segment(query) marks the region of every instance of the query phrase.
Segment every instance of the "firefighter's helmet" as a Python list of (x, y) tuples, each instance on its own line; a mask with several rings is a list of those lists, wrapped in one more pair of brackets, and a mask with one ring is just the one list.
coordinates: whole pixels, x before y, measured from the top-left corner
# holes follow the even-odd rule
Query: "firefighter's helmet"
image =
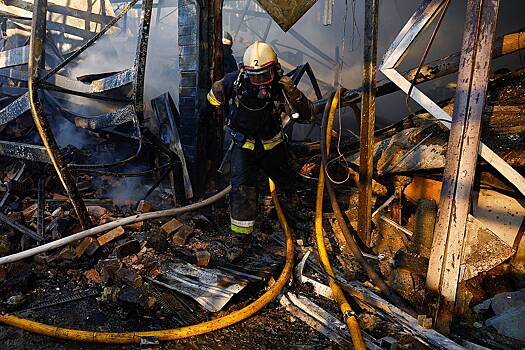
[(250, 82), (255, 85), (261, 85), (268, 84), (273, 81), (275, 72), (274, 71), (274, 67), (278, 62), (277, 56), (272, 46), (267, 43), (260, 41), (256, 41), (246, 49), (243, 59), (244, 67), (250, 79)]
[(223, 45), (233, 46), (233, 39), (230, 33), (225, 31), (223, 34), (222, 41)]

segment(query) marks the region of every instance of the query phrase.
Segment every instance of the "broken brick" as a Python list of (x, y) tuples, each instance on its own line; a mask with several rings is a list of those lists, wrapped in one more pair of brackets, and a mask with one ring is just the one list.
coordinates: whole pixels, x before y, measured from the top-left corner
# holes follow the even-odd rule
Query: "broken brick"
[(209, 265), (211, 258), (211, 256), (209, 252), (205, 250), (197, 250), (195, 253), (196, 265), (200, 267), (205, 267)]
[(22, 212), (23, 217), (26, 222), (30, 221), (35, 215), (37, 210), (37, 204), (32, 204), (32, 205), (24, 209)]
[(125, 232), (124, 227), (120, 226), (116, 228), (99, 237), (98, 238), (97, 240), (100, 246), (102, 246), (124, 234)]
[(97, 270), (99, 271), (102, 281), (102, 282), (106, 283), (115, 278), (116, 271), (121, 267), (121, 265), (118, 259), (112, 258), (114, 259), (106, 259), (100, 260), (97, 264)]
[(82, 255), (86, 254), (89, 256), (93, 255), (97, 250), (99, 247), (98, 241), (95, 238), (91, 237), (86, 237), (76, 248), (75, 253), (77, 257), (81, 257)]
[(10, 243), (5, 236), (0, 236), (0, 256), (4, 256), (8, 254), (11, 248), (11, 244)]
[(177, 232), (173, 235), (172, 240), (172, 242), (176, 245), (180, 246), (185, 245), (186, 242), (189, 237), (193, 234), (194, 230), (194, 229), (189, 226), (185, 225), (183, 225), (183, 226), (179, 228)]
[(183, 223), (175, 219), (173, 219), (161, 226), (161, 231), (166, 234), (170, 235), (179, 229), (183, 226)]
[(93, 218), (97, 219), (101, 218), (104, 215), (108, 213), (108, 211), (106, 208), (99, 206), (87, 206), (86, 208), (90, 216), (95, 217)]
[(117, 258), (120, 259), (124, 258), (124, 257), (136, 254), (140, 251), (141, 247), (140, 242), (137, 240), (130, 240), (116, 247), (114, 251)]
[(89, 284), (93, 285), (94, 284), (100, 284), (102, 281), (102, 279), (99, 273), (96, 269), (93, 268), (84, 272), (83, 274)]
[(143, 220), (138, 222), (132, 224), (126, 225), (125, 224), (125, 229), (127, 229), (135, 231), (140, 231), (142, 228), (144, 224)]
[(147, 201), (143, 200), (141, 200), (138, 204), (137, 208), (137, 212), (141, 213), (145, 213), (150, 212), (153, 207), (152, 204)]
[(122, 283), (136, 288), (140, 287), (143, 283), (142, 277), (138, 274), (130, 269), (125, 268), (121, 268), (116, 271), (115, 276), (116, 280), (121, 282)]
[(54, 262), (69, 261), (73, 261), (76, 256), (75, 251), (72, 247), (68, 246), (61, 250), (57, 253), (47, 258), (47, 263)]

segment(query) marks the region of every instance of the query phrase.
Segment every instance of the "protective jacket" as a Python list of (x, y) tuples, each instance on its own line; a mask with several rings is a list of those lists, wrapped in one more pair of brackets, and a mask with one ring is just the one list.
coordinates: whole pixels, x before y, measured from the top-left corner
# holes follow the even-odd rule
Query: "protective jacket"
[(252, 233), (256, 214), (257, 188), (258, 169), (262, 169), (275, 183), (278, 189), (288, 192), (293, 191), (297, 178), (295, 171), (289, 166), (282, 128), (282, 118), (287, 115), (299, 123), (308, 123), (313, 121), (314, 117), (313, 105), (293, 83), (289, 77), (277, 77), (275, 81), (263, 87), (251, 85), (243, 74), (238, 71), (227, 74), (223, 79), (214, 83), (206, 98), (211, 106), (224, 107), (225, 114), (229, 116), (228, 127), (233, 138), (231, 157), (231, 177), (232, 191), (230, 197), (231, 228), (234, 232), (247, 234)]
[(237, 63), (233, 55), (232, 49), (232, 45), (223, 45), (223, 52), (224, 72), (225, 74), (233, 72), (237, 70), (238, 68)]

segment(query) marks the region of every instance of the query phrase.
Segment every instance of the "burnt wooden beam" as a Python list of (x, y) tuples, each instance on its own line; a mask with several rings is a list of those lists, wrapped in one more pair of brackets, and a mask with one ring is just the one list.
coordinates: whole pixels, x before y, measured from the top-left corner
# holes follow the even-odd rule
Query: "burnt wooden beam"
[(48, 120), (44, 113), (44, 109), (38, 95), (38, 88), (42, 81), (41, 76), (41, 68), (43, 64), (43, 59), (44, 43), (46, 31), (47, 0), (36, 0), (34, 6), (30, 44), (29, 67), (29, 77), (28, 81), (29, 95), (32, 116), (50, 159), (70, 199), (72, 205), (78, 217), (81, 226), (85, 229), (89, 228), (92, 224), (84, 203), (76, 185), (74, 178), (64, 162)]
[(0, 212), (0, 220), (10, 226), (14, 229), (35, 240), (39, 241), (39, 242), (43, 240), (43, 236), (38, 235), (37, 233), (33, 231), (21, 224), (13, 220), (6, 215), (4, 213)]
[(481, 124), (487, 89), (491, 62), (491, 56), (500, 0), (469, 0), (467, 6), (467, 17), (465, 25), (454, 109), (449, 140), (438, 214), (427, 276), (427, 285), (429, 289), (440, 292), (440, 299), (436, 321), (436, 329), (448, 334), (453, 316), (460, 277), (460, 269), (466, 233), (466, 228), (471, 202), (471, 195), (480, 144)]
[[(211, 60), (210, 64), (211, 68), (211, 83), (220, 80), (224, 75), (224, 54), (222, 40), (222, 16), (223, 0), (212, 0), (211, 3), (213, 11), (211, 19), (213, 24), (210, 27), (210, 46), (211, 50), (210, 54)], [(211, 156), (211, 171), (215, 174), (223, 157), (224, 129), (224, 117), (222, 109), (216, 109), (214, 113), (215, 120), (217, 121), (215, 128), (215, 151)]]
[(142, 7), (140, 29), (137, 45), (136, 54), (134, 65), (134, 78), (132, 86), (132, 90), (133, 102), (138, 124), (142, 127), (144, 120), (144, 87), (145, 79), (146, 63), (151, 21), (153, 0), (143, 0)]
[(374, 139), (375, 117), (376, 79), (377, 49), (378, 15), (378, 0), (365, 0), (365, 7), (364, 59), (363, 79), (361, 113), (360, 132), (360, 154), (359, 177), (359, 197), (358, 202), (359, 206), (358, 233), (368, 247), (371, 241), (372, 199), (373, 154)]

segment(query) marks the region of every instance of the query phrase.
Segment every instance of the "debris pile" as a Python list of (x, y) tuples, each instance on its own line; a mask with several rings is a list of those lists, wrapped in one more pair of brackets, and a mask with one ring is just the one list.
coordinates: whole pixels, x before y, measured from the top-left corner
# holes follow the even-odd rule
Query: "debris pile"
[[(89, 341), (139, 343), (141, 348), (162, 348), (161, 340), (178, 339), (182, 347), (268, 348), (272, 347), (349, 348), (356, 345), (354, 325), (368, 349), (422, 348), (450, 349), (491, 347), (498, 349), (525, 348), (525, 239), (524, 173), (525, 165), (525, 69), (500, 70), (484, 79), (479, 71), (459, 66), (469, 49), (400, 75), (395, 69), (418, 33), (442, 10), (446, 12), (448, 1), (425, 1), (387, 53), (379, 69), (392, 81), (375, 84), (374, 24), (367, 21), (368, 56), (364, 88), (350, 91), (340, 88), (325, 99), (309, 63), (287, 70), (295, 85), (307, 74), (312, 86), (316, 111), (335, 109), (338, 100), (345, 118), (354, 113), (362, 133), (345, 138), (335, 129), (328, 131), (325, 117), (321, 128), (332, 141), (290, 142), (289, 147), (297, 173), (303, 178), (297, 189), (298, 203), (279, 202), (277, 193), (259, 185), (257, 227), (248, 253), (232, 259), (230, 221), (226, 199), (229, 188), (216, 192), (228, 179), (215, 175), (212, 151), (201, 153), (202, 142), (211, 136), (195, 117), (197, 79), (195, 73), (209, 54), (214, 57), (214, 34), (210, 34), (217, 17), (205, 2), (198, 17), (209, 20), (199, 63), (184, 62), (189, 50), (181, 50), (181, 84), (178, 108), (169, 92), (144, 101), (145, 69), (153, 0), (142, 1), (136, 37), (115, 26), (138, 2), (132, 0), (115, 13), (109, 0), (96, 0), (92, 9), (79, 2), (35, 0), (32, 7), (16, 0), (0, 4), (3, 49), (0, 58), (0, 321), (33, 331), (31, 320), (59, 327), (45, 334), (65, 338), (76, 329), (87, 329)], [(123, 32), (124, 40), (137, 39), (136, 57), (133, 67), (117, 72), (76, 76), (67, 67), (101, 36)], [(459, 70), (465, 82), (473, 80), (486, 84), (485, 104), (459, 89), (456, 96), (436, 103), (425, 96), (415, 85)], [(396, 91), (398, 86), (424, 107), (389, 127), (374, 131), (373, 119), (375, 98)], [(480, 140), (467, 140), (458, 152), (453, 151), (459, 110), (468, 96), (479, 113)], [(483, 38), (492, 42), (487, 49), (476, 40), (481, 59), (505, 55), (524, 48), (518, 32), (493, 40), (494, 32)], [(18, 349), (41, 346), (41, 338), (1, 325), (0, 339), (7, 348)], [(475, 173), (449, 171), (453, 160), (461, 157), (472, 141), (482, 154), (473, 158)], [(315, 2), (285, 4), (294, 12), (290, 18), (279, 17), (279, 25), (288, 30)], [(442, 230), (456, 220), (463, 208), (465, 230)], [(193, 26), (181, 23), (184, 49), (197, 36), (186, 31)], [(60, 15), (76, 19), (95, 18), (87, 27), (76, 21), (61, 24)], [(452, 214), (443, 226), (444, 201), (453, 198)], [(261, 3), (270, 14), (283, 14), (271, 0)], [(285, 117), (283, 131), (291, 136), (295, 122)], [(216, 126), (214, 145), (222, 145), (222, 126)], [(469, 23), (464, 35), (486, 29)], [(100, 340), (97, 332), (122, 332)], [(159, 337), (139, 332), (169, 330)], [(460, 190), (466, 186), (470, 189), (462, 199)], [(201, 21), (182, 15), (183, 21)], [(35, 51), (34, 41), (45, 43)], [(464, 159), (457, 168), (468, 169)], [(180, 1), (186, 11), (192, 6)]]

